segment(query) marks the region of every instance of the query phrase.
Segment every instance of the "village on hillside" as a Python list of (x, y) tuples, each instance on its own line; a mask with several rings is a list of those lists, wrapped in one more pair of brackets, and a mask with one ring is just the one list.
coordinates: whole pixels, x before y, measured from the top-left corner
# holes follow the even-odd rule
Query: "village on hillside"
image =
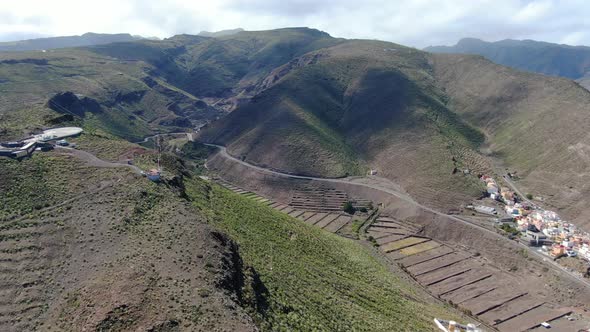
[(495, 179), (485, 174), (479, 179), (485, 183), (487, 196), (491, 199), (503, 203), (505, 217), (494, 208), (483, 206), (473, 206), (472, 209), (480, 213), (497, 216), (497, 223), (500, 228), (514, 236), (525, 245), (540, 247), (539, 251), (555, 260), (564, 257), (572, 257), (580, 259), (586, 263), (586, 277), (590, 268), (590, 234), (577, 228), (573, 223), (563, 220), (556, 212), (544, 209), (516, 194), (506, 187), (500, 187)]

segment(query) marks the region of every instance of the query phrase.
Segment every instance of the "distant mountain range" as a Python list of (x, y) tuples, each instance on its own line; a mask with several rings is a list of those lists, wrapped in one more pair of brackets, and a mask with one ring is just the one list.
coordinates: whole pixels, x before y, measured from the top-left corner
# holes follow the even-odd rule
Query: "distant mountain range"
[(99, 45), (107, 44), (115, 42), (127, 42), (142, 39), (142, 37), (134, 36), (125, 33), (123, 34), (108, 34), (86, 33), (80, 36), (66, 36), (42, 38), (0, 43), (0, 52), (9, 51), (29, 51), (77, 47)]
[(237, 29), (232, 29), (217, 31), (216, 32), (202, 31), (198, 34), (199, 36), (208, 37), (221, 37), (233, 35), (244, 31), (244, 29), (240, 28), (235, 28)]
[(581, 84), (590, 87), (590, 47), (582, 46), (574, 46), (527, 40), (505, 40), (494, 42), (488, 42), (473, 38), (463, 38), (455, 46), (430, 46), (423, 50), (435, 53), (453, 53), (481, 55), (496, 63), (519, 69), (548, 75), (564, 77), (576, 80)]

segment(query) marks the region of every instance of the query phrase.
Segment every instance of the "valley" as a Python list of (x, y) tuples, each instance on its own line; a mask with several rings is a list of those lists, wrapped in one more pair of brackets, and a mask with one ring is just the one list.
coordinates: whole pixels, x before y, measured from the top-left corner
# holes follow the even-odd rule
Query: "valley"
[[(572, 80), (517, 71), (476, 56), (461, 54), (435, 54), (384, 41), (336, 38), (313, 28), (289, 28), (263, 31), (233, 30), (217, 34), (179, 35), (161, 40), (131, 39), (40, 51), (0, 52), (0, 139), (5, 156), (0, 156), (0, 330), (194, 331), (436, 331), (434, 318), (474, 324), (484, 331), (540, 330), (545, 322), (564, 331), (590, 327), (590, 280), (578, 270), (588, 264), (582, 257), (563, 257), (567, 249), (581, 254), (589, 225), (586, 175), (590, 173), (586, 150), (590, 93)], [(527, 215), (552, 210), (562, 217), (564, 252), (556, 257), (525, 242), (530, 230), (518, 230), (517, 218), (503, 225), (505, 204), (501, 192), (515, 192)], [(30, 139), (76, 128), (76, 137), (48, 137), (28, 152)], [(486, 179), (491, 179), (497, 189), (492, 199)], [(550, 230), (542, 223), (535, 234)], [(477, 211), (498, 211), (493, 217)]]

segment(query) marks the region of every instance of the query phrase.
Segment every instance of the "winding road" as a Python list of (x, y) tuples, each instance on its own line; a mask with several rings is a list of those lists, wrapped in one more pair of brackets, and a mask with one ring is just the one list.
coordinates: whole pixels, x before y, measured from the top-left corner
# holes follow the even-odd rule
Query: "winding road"
[(124, 167), (129, 168), (137, 174), (141, 174), (141, 169), (137, 166), (124, 163), (119, 163), (107, 161), (101, 159), (90, 153), (85, 151), (67, 147), (63, 147), (57, 146), (55, 151), (61, 152), (65, 154), (72, 155), (86, 162), (90, 166), (96, 167), (119, 168)]
[[(227, 151), (226, 147), (220, 145), (208, 143), (203, 143), (208, 146), (219, 148), (219, 152), (222, 157), (250, 168), (268, 174), (284, 177), (299, 179), (305, 179), (331, 183), (342, 183), (355, 185), (377, 190), (392, 195), (424, 210), (447, 218), (461, 223), (487, 233), (503, 240), (507, 242), (507, 238), (491, 230), (464, 219), (459, 218), (455, 216), (446, 214), (423, 205), (417, 202), (407, 195), (398, 191), (380, 185), (367, 183), (358, 182), (359, 177), (337, 178), (327, 178), (308, 176), (296, 175), (269, 169), (251, 164), (230, 155)], [(519, 242), (514, 242), (519, 246), (524, 249), (537, 258), (554, 268), (556, 271), (564, 273), (573, 279), (583, 284), (587, 287), (590, 287), (589, 281), (573, 273), (557, 263), (545, 255), (540, 253), (534, 249)], [(374, 177), (376, 180), (390, 182), (392, 182), (386, 179)]]

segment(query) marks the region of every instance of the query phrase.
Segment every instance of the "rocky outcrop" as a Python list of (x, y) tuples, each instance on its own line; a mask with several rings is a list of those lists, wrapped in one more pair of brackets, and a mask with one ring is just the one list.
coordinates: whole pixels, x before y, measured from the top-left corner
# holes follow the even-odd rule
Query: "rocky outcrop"
[(215, 231), (210, 233), (214, 240), (223, 248), (222, 267), (222, 271), (217, 282), (217, 287), (222, 289), (248, 312), (254, 317), (264, 317), (269, 306), (268, 302), (270, 295), (269, 291), (264, 284), (256, 270), (250, 266), (245, 266), (240, 254), (238, 245), (224, 234)]
[(75, 115), (82, 117), (84, 117), (86, 112), (97, 113), (101, 112), (102, 108), (98, 101), (92, 98), (75, 94), (69, 91), (55, 94), (47, 103), (47, 106), (51, 109), (59, 113), (63, 113)]

